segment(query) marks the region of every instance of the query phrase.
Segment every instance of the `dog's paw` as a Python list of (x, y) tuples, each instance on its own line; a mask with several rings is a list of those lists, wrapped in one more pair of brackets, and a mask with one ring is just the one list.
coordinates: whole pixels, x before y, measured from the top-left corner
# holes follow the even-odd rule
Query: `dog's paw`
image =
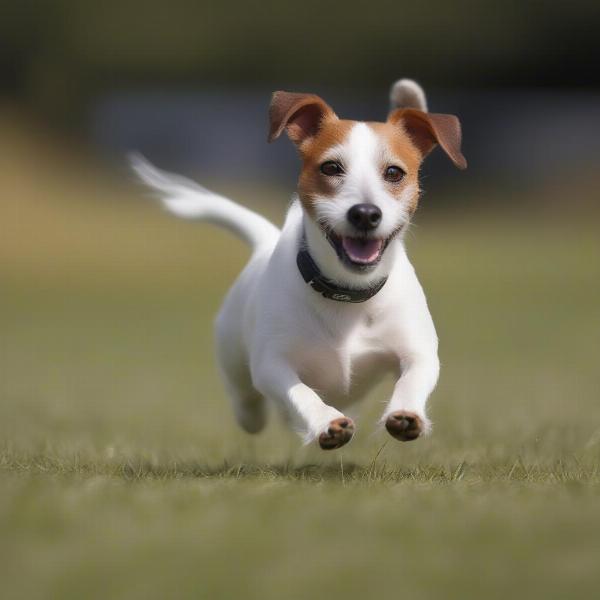
[(426, 432), (426, 424), (421, 417), (411, 412), (400, 410), (392, 413), (388, 416), (385, 422), (385, 426), (389, 434), (396, 439), (403, 441), (411, 441), (416, 439)]
[(340, 448), (349, 442), (353, 436), (355, 427), (353, 421), (347, 417), (341, 417), (331, 421), (325, 431), (321, 433), (318, 439), (321, 449), (326, 450), (331, 450)]

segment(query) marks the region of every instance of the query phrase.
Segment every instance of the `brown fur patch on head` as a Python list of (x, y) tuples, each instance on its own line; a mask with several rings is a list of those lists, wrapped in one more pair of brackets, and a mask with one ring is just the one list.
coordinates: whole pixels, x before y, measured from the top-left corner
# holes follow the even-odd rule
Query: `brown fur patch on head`
[[(399, 198), (406, 188), (407, 185), (414, 184), (415, 192), (410, 200), (409, 211), (412, 213), (416, 210), (419, 197), (419, 182), (418, 178), (420, 166), (422, 162), (422, 155), (409, 136), (401, 127), (389, 122), (370, 122), (368, 124), (383, 141), (391, 156), (392, 163), (388, 165), (382, 165), (382, 171), (388, 166), (400, 166), (406, 171), (406, 175), (399, 184), (387, 184), (389, 193)], [(393, 162), (395, 158), (397, 163)]]
[[(269, 112), (270, 122), (269, 141), (275, 140), (285, 130), (300, 152), (303, 163), (298, 185), (299, 197), (305, 209), (314, 216), (314, 205), (318, 197), (334, 195), (340, 179), (324, 176), (319, 169), (329, 149), (342, 144), (357, 121), (340, 120), (328, 104), (315, 94), (301, 94), (279, 91), (273, 94)], [(413, 213), (417, 206), (419, 194), (418, 174), (421, 162), (437, 144), (442, 148), (458, 168), (466, 168), (466, 161), (461, 151), (461, 127), (458, 118), (452, 115), (434, 114), (413, 108), (399, 108), (392, 111), (385, 123), (377, 122), (366, 123), (382, 141), (381, 176), (390, 193), (398, 198), (403, 196), (409, 185), (414, 191), (409, 201), (409, 211)], [(397, 183), (385, 182), (384, 174), (386, 167), (397, 166), (405, 170), (405, 176)], [(409, 82), (414, 93), (416, 84)], [(425, 108), (424, 95), (421, 104)]]
[[(309, 214), (314, 214), (314, 206), (317, 198), (335, 195), (336, 182), (320, 173), (320, 167), (329, 149), (344, 143), (351, 130), (358, 122), (350, 120), (341, 120), (337, 118), (323, 121), (320, 130), (314, 137), (308, 138), (298, 146), (303, 162), (298, 187), (300, 200)], [(379, 136), (390, 155), (390, 164), (380, 164), (382, 173), (387, 166), (400, 166), (406, 170), (406, 175), (400, 184), (387, 184), (389, 193), (399, 198), (408, 184), (413, 184), (415, 191), (408, 208), (411, 213), (415, 211), (418, 203), (419, 193), (418, 173), (423, 156), (403, 127), (390, 122), (370, 122), (366, 124)]]
[(320, 169), (325, 153), (331, 148), (344, 143), (350, 131), (357, 122), (348, 120), (335, 119), (322, 121), (321, 127), (316, 136), (307, 139), (298, 147), (302, 158), (302, 170), (299, 178), (298, 189), (300, 199), (304, 207), (310, 214), (314, 214), (314, 204), (318, 196), (332, 196), (335, 191), (335, 185), (332, 180), (321, 173)]

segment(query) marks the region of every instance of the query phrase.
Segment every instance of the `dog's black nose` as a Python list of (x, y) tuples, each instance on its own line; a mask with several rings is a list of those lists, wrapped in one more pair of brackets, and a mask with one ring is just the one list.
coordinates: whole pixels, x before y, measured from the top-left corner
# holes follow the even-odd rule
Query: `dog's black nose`
[(348, 221), (359, 230), (366, 231), (376, 228), (380, 223), (382, 218), (382, 213), (379, 207), (373, 204), (365, 203), (357, 204), (350, 208), (347, 214)]

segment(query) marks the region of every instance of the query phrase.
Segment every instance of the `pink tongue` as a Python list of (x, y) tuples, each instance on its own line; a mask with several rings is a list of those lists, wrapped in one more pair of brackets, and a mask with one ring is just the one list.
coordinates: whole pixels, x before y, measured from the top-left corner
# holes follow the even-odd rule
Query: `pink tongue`
[(342, 245), (346, 253), (351, 260), (358, 263), (368, 264), (376, 260), (379, 256), (383, 245), (383, 241), (379, 239), (364, 239), (348, 237), (342, 237)]

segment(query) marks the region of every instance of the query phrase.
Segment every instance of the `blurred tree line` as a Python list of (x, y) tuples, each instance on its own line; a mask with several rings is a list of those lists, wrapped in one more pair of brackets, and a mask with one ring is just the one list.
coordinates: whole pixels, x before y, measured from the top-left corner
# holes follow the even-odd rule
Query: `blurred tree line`
[(597, 86), (600, 81), (598, 31), (600, 23), (600, 2), (584, 0), (566, 2), (435, 0), (420, 2), (373, 0), (369, 2), (266, 1), (128, 0), (2, 0), (0, 19), (0, 91), (47, 115), (74, 120), (90, 98), (105, 90), (140, 84), (179, 85), (258, 86), (295, 87), (315, 83), (354, 89), (387, 86), (398, 74), (418, 77), (423, 83), (450, 87), (549, 86)]

